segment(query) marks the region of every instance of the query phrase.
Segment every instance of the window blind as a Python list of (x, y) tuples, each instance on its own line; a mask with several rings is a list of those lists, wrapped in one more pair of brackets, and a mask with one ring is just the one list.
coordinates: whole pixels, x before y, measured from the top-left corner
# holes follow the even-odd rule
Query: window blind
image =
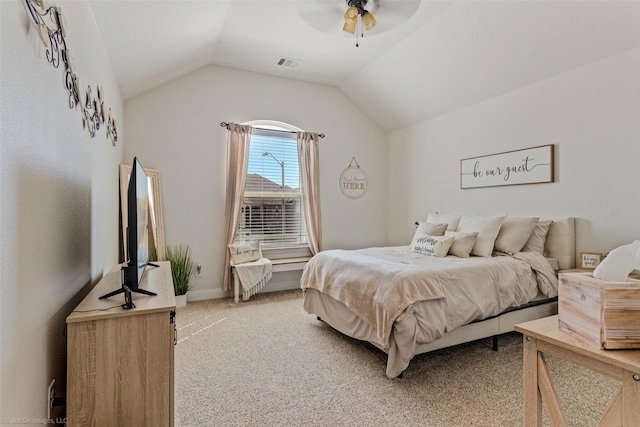
[(263, 247), (306, 246), (307, 240), (301, 201), (301, 190), (296, 135), (292, 132), (258, 128), (254, 128), (251, 136), (247, 178), (240, 221), (236, 240), (237, 244), (259, 239)]

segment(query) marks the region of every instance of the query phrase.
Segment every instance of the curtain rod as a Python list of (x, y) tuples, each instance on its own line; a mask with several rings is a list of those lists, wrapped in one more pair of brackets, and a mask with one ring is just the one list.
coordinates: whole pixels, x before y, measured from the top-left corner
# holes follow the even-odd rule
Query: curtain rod
[[(268, 129), (268, 130), (272, 130), (277, 132), (290, 133), (297, 133), (294, 131), (289, 131), (272, 129)], [(229, 129), (229, 123), (225, 122), (221, 122), (220, 125), (222, 127)], [(324, 132), (317, 135), (320, 138), (324, 138), (325, 136)]]

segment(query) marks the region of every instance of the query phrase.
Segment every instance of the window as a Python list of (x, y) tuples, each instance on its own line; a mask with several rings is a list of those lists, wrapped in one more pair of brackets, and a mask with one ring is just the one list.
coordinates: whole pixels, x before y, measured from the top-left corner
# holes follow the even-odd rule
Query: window
[(308, 246), (302, 206), (296, 133), (286, 128), (262, 125), (254, 127), (251, 137), (247, 176), (240, 221), (236, 238), (237, 244), (258, 239), (265, 248)]

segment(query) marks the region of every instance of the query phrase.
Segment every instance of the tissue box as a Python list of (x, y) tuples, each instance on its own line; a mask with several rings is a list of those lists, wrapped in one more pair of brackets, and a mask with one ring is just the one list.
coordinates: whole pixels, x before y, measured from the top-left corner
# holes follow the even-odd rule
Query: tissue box
[(559, 329), (589, 344), (602, 349), (640, 349), (640, 280), (630, 278), (625, 282), (609, 282), (598, 279), (592, 277), (592, 272), (586, 273), (559, 273), (559, 288), (558, 309)]

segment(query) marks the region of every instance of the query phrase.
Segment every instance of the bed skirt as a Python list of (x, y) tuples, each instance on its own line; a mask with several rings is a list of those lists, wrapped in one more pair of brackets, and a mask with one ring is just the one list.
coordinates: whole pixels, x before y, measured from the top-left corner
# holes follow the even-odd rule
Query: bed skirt
[(515, 324), (557, 314), (557, 297), (550, 299), (539, 298), (532, 302), (519, 307), (510, 308), (501, 314), (462, 326), (437, 337), (430, 337), (421, 341), (416, 341), (415, 322), (411, 307), (408, 313), (402, 316), (394, 325), (390, 348), (385, 348), (377, 337), (376, 330), (353, 313), (343, 304), (330, 297), (312, 289), (306, 289), (304, 295), (303, 306), (308, 313), (313, 314), (332, 327), (343, 334), (362, 341), (367, 341), (388, 354), (386, 373), (389, 378), (396, 378), (407, 368), (412, 358), (416, 355), (480, 339), (494, 336), (513, 331)]

